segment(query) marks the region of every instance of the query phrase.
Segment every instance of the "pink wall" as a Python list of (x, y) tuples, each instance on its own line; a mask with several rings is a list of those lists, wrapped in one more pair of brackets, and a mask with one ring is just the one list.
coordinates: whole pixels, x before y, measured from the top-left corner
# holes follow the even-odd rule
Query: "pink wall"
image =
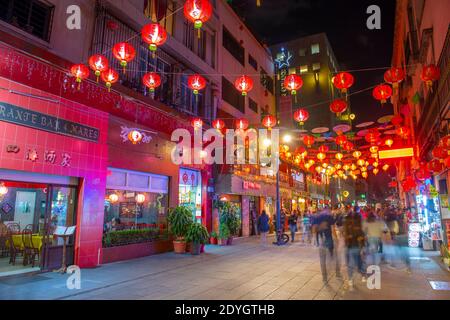
[[(106, 168), (108, 153), (106, 142), (107, 136), (108, 114), (46, 93), (5, 79), (0, 78), (0, 87), (32, 95), (43, 96), (61, 102), (57, 103), (44, 101), (40, 99), (14, 94), (4, 90), (0, 90), (0, 101), (18, 106), (96, 128), (100, 130), (99, 143), (85, 141), (79, 139), (4, 122), (0, 122), (0, 168), (47, 174), (51, 174), (81, 178), (78, 208), (77, 213), (77, 224), (75, 254), (76, 259), (75, 263), (82, 267), (92, 267), (98, 264), (99, 255), (101, 254), (103, 222), (103, 203), (106, 181)], [(54, 164), (43, 161), (45, 151), (55, 151), (57, 156)], [(36, 149), (39, 158), (34, 162), (26, 159), (27, 149)], [(61, 165), (62, 153), (68, 153), (71, 157), (70, 166), (66, 167)], [(6, 153), (7, 145), (16, 145), (20, 147), (19, 153)]]

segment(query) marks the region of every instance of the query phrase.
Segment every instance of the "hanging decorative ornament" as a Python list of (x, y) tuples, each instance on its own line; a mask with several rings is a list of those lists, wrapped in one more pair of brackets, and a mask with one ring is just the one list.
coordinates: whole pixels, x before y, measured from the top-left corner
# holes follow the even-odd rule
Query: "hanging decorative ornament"
[(86, 66), (82, 64), (75, 64), (77, 65), (73, 65), (70, 70), (71, 74), (76, 78), (76, 82), (78, 83), (78, 90), (80, 90), (81, 82), (89, 77), (89, 68)]
[(240, 91), (243, 96), (246, 96), (248, 92), (252, 90), (253, 86), (253, 80), (249, 77), (245, 75), (242, 75), (235, 80), (235, 88), (239, 91)]
[(149, 50), (153, 52), (154, 54), (157, 49), (157, 47), (162, 45), (166, 42), (167, 38), (167, 33), (163, 26), (158, 23), (151, 23), (144, 26), (141, 31), (141, 36), (143, 41), (149, 45)]
[(0, 183), (0, 196), (3, 196), (7, 194), (8, 193), (8, 189), (5, 185), (4, 183)]
[(407, 139), (410, 133), (410, 129), (408, 127), (404, 126), (403, 126), (396, 129), (396, 134), (403, 139)]
[(118, 74), (114, 69), (110, 68), (109, 69), (101, 73), (101, 78), (105, 83), (107, 88), (109, 93), (111, 88), (112, 84), (116, 83), (119, 79), (119, 75)]
[(141, 142), (143, 138), (143, 134), (139, 131), (135, 129), (136, 130), (131, 130), (128, 135), (128, 138), (130, 142), (135, 145)]
[(206, 86), (206, 80), (201, 76), (197, 74), (195, 74), (189, 76), (187, 81), (188, 83), (188, 87), (192, 90), (194, 95), (198, 95), (199, 91), (205, 88)]
[(337, 117), (340, 117), (342, 113), (346, 111), (347, 109), (347, 103), (345, 100), (341, 99), (336, 99), (330, 104), (330, 108), (331, 112), (335, 113)]
[(123, 72), (124, 74), (126, 69), (127, 64), (135, 58), (136, 54), (134, 47), (126, 42), (121, 42), (116, 44), (115, 44), (112, 49), (112, 54), (113, 52), (114, 57), (120, 61), (120, 64), (123, 68)]
[(390, 167), (388, 164), (384, 164), (386, 165), (383, 165), (382, 169), (384, 170), (382, 171), (387, 171)]
[(357, 165), (361, 167), (364, 167), (365, 165), (365, 160), (363, 159), (358, 159), (357, 161)]
[(427, 169), (433, 173), (440, 173), (444, 168), (444, 164), (440, 161), (437, 159), (433, 159), (435, 160), (430, 161), (427, 166)]
[(262, 121), (263, 126), (270, 130), (277, 124), (277, 120), (275, 116), (272, 115), (268, 115), (264, 117)]
[(249, 121), (246, 119), (242, 118), (240, 119), (236, 119), (235, 122), (235, 126), (237, 130), (247, 130), (247, 129), (249, 126)]
[(220, 119), (215, 119), (217, 120), (212, 121), (212, 127), (216, 129), (217, 131), (222, 132), (223, 129), (225, 129), (225, 125), (226, 126), (224, 121)]
[(294, 120), (298, 122), (301, 126), (303, 126), (305, 122), (309, 119), (309, 113), (307, 110), (303, 109), (299, 109), (294, 112)]
[(362, 154), (361, 151), (357, 150), (352, 153), (354, 154), (352, 154), (354, 158), (358, 159), (360, 158)]
[(449, 156), (449, 153), (447, 149), (442, 146), (436, 146), (432, 151), (432, 155), (434, 158), (442, 160)]
[(142, 79), (143, 83), (149, 90), (152, 94), (155, 90), (155, 89), (161, 85), (161, 78), (157, 73), (153, 72), (149, 72), (144, 75)]
[(339, 161), (341, 161), (344, 157), (345, 156), (341, 153), (336, 153), (335, 158)]
[(374, 168), (372, 172), (373, 172), (374, 175), (377, 175), (379, 173), (379, 169), (378, 168)]
[(349, 152), (353, 150), (354, 148), (354, 144), (352, 142), (348, 141), (344, 144), (343, 148), (344, 146), (344, 150), (345, 150)]
[(90, 67), (94, 72), (96, 76), (98, 83), (101, 73), (107, 70), (109, 65), (108, 59), (105, 56), (98, 54), (94, 55), (92, 55), (89, 59), (89, 65)]
[(191, 121), (191, 125), (193, 126), (194, 130), (201, 130), (203, 125), (203, 120), (200, 118), (193, 118)]
[(211, 4), (208, 0), (187, 0), (184, 5), (184, 16), (194, 24), (194, 28), (198, 30), (198, 37), (200, 37), (200, 30), (203, 24), (209, 20), (212, 14), (213, 8)]
[(444, 159), (444, 164), (447, 169), (450, 168), (450, 156)]
[(434, 81), (436, 81), (440, 79), (440, 70), (436, 65), (432, 64), (423, 67), (422, 73), (421, 75), (421, 79), (426, 83), (427, 87), (431, 89), (433, 85)]
[(378, 129), (374, 128), (373, 129), (369, 129), (366, 135), (365, 134), (365, 139), (368, 143), (372, 144), (376, 144), (377, 143), (380, 136)]
[(384, 141), (384, 144), (390, 148), (394, 144), (394, 140), (390, 137), (386, 137)]
[(335, 140), (335, 143), (339, 146), (343, 146), (347, 141), (347, 137), (344, 135), (338, 135)]
[(366, 172), (362, 172), (361, 174), (364, 179), (367, 179), (368, 177), (368, 173)]
[(327, 153), (329, 151), (329, 147), (325, 145), (321, 145), (318, 150), (319, 150), (319, 152), (323, 153)]
[(286, 90), (290, 91), (291, 95), (297, 95), (297, 91), (303, 86), (303, 81), (301, 77), (299, 75), (295, 74), (291, 74), (287, 76), (286, 77), (284, 81), (284, 86)]
[(400, 126), (403, 122), (403, 117), (399, 114), (395, 115), (391, 120), (391, 123), (395, 126)]
[(403, 68), (393, 67), (391, 68), (385, 72), (384, 77), (385, 82), (391, 84), (394, 89), (397, 89), (400, 83), (404, 80), (405, 76), (405, 72), (404, 72)]
[(113, 194), (110, 194), (108, 198), (109, 202), (113, 204), (117, 202), (119, 200), (119, 196), (115, 193), (111, 193)]
[(343, 73), (339, 73), (331, 79), (335, 87), (341, 91), (343, 93), (347, 93), (348, 89), (352, 86), (354, 82), (354, 78), (351, 74), (346, 72), (341, 72)]
[(444, 148), (449, 149), (450, 147), (450, 135), (448, 135), (444, 137), (440, 140), (440, 143)]
[(421, 165), (419, 169), (416, 171), (416, 175), (415, 175), (418, 180), (422, 182), (426, 180), (431, 178), (431, 174), (430, 173), (426, 167), (425, 165)]
[(369, 149), (370, 152), (373, 153), (377, 153), (378, 151), (378, 146), (371, 146)]
[(373, 91), (373, 97), (381, 102), (381, 104), (385, 104), (387, 101), (392, 95), (392, 89), (389, 85), (385, 84), (381, 84), (381, 85), (376, 86)]
[(303, 141), (304, 145), (308, 147), (309, 148), (314, 144), (314, 140), (315, 140), (313, 136), (312, 136), (307, 135), (303, 136)]

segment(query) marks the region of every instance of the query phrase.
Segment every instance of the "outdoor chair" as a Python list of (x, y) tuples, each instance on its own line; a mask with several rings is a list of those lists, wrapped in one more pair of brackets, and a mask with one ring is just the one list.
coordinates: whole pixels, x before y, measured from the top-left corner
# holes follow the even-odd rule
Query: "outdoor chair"
[(18, 246), (14, 243), (13, 235), (16, 235), (15, 231), (14, 233), (9, 227), (8, 230), (8, 234), (9, 250), (10, 258), (9, 263), (13, 265), (15, 265), (16, 260), (17, 256), (22, 256), (22, 259), (24, 256), (24, 250), (22, 247)]
[(31, 263), (33, 268), (35, 266), (36, 256), (37, 256), (39, 260), (39, 248), (34, 245), (33, 240), (33, 235), (32, 230), (33, 226), (32, 225), (28, 225), (22, 232), (22, 240), (24, 247), (24, 265), (27, 264)]

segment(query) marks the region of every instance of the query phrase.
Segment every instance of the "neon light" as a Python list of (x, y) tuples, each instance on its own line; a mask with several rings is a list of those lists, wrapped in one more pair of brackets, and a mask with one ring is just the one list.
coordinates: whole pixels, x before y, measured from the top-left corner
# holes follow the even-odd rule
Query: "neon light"
[(413, 157), (414, 153), (413, 148), (403, 148), (403, 149), (383, 150), (378, 152), (379, 158), (380, 159), (391, 159), (400, 158)]

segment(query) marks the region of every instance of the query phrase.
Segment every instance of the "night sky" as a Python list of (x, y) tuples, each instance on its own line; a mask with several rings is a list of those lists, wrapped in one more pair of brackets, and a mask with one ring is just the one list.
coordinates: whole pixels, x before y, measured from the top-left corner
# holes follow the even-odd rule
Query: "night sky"
[[(350, 70), (383, 67), (389, 67), (391, 63), (395, 10), (395, 0), (261, 0), (261, 7), (256, 7), (256, 0), (232, 0), (232, 5), (258, 39), (270, 46), (278, 43), (321, 32), (326, 32), (342, 70)], [(366, 121), (375, 121), (383, 115), (392, 114), (392, 107), (389, 103), (383, 107), (372, 97), (372, 90), (351, 97), (352, 110), (357, 116), (356, 124)], [(383, 82), (384, 69), (375, 71), (353, 72), (355, 84), (352, 88), (352, 92), (370, 87)], [(381, 15), (382, 21), (381, 30), (369, 30), (366, 26), (366, 21), (369, 16), (366, 12), (368, 5), (378, 5), (381, 9)]]

